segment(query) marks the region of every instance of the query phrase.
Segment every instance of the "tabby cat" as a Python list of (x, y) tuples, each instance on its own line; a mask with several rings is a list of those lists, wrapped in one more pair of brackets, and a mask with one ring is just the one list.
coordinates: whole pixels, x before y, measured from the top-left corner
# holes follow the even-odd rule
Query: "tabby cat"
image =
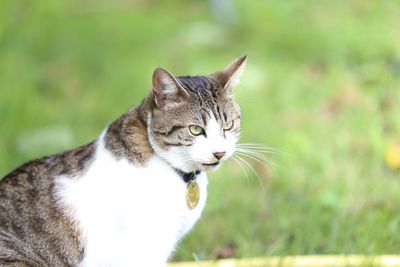
[(234, 100), (232, 91), (244, 69), (246, 60), (245, 56), (236, 60), (223, 70), (206, 76), (191, 76), (175, 77), (167, 71), (158, 67), (153, 73), (152, 90), (139, 106), (131, 109), (109, 125), (95, 141), (67, 152), (31, 161), (14, 170), (0, 181), (0, 266), (91, 266), (164, 266), (180, 239), (190, 231), (202, 213), (207, 198), (207, 178), (205, 171), (214, 170), (225, 160), (233, 155), (240, 131), (240, 108)]

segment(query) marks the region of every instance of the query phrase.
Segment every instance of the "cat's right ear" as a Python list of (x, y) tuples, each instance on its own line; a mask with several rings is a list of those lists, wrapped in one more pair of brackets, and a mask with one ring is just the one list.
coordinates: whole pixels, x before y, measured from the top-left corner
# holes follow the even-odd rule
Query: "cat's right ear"
[(161, 109), (164, 109), (181, 103), (189, 98), (188, 92), (182, 87), (174, 76), (166, 70), (161, 68), (154, 69), (152, 82), (153, 88), (154, 100), (157, 107)]

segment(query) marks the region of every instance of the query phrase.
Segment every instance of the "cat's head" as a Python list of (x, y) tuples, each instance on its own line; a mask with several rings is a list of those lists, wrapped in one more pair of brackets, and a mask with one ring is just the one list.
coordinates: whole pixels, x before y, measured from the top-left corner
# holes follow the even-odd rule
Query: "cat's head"
[(240, 109), (233, 96), (233, 88), (239, 81), (239, 77), (243, 73), (246, 62), (246, 55), (236, 60), (223, 70), (206, 76), (193, 76), (175, 77), (165, 69), (157, 68), (153, 74), (153, 89), (150, 97), (153, 102), (153, 107), (148, 117), (148, 133), (151, 144), (156, 154), (174, 167), (185, 172), (214, 170), (225, 160), (232, 156), (235, 151), (235, 145), (239, 138), (240, 132)]

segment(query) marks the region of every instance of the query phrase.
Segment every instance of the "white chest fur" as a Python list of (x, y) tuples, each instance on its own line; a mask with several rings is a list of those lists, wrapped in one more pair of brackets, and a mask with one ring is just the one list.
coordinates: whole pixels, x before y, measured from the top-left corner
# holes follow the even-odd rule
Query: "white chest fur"
[(155, 156), (149, 161), (145, 167), (136, 167), (125, 160), (117, 160), (105, 149), (101, 138), (100, 138), (94, 162), (82, 177), (75, 178), (57, 177), (57, 194), (62, 204), (74, 210), (74, 214), (68, 214), (78, 221), (85, 236), (85, 255), (81, 266), (110, 266), (114, 267), (125, 266), (163, 266), (177, 243), (193, 226), (200, 216), (205, 204), (207, 196), (207, 177), (205, 173), (199, 174), (196, 180), (200, 188), (200, 200), (198, 206), (192, 210), (187, 207), (186, 198), (187, 185), (177, 173), (163, 161)]

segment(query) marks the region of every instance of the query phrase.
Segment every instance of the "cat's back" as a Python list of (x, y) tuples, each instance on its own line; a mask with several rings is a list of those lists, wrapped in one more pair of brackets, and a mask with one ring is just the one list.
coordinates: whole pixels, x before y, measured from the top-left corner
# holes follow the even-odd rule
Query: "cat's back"
[(62, 208), (58, 204), (54, 193), (55, 187), (55, 177), (61, 174), (69, 174), (73, 172), (81, 172), (87, 168), (93, 157), (94, 145), (92, 143), (58, 155), (38, 159), (27, 163), (14, 170), (0, 181), (0, 266), (5, 265), (20, 261), (30, 266), (69, 266), (76, 265), (83, 256), (83, 249), (80, 245), (79, 234), (75, 227), (64, 215)]

